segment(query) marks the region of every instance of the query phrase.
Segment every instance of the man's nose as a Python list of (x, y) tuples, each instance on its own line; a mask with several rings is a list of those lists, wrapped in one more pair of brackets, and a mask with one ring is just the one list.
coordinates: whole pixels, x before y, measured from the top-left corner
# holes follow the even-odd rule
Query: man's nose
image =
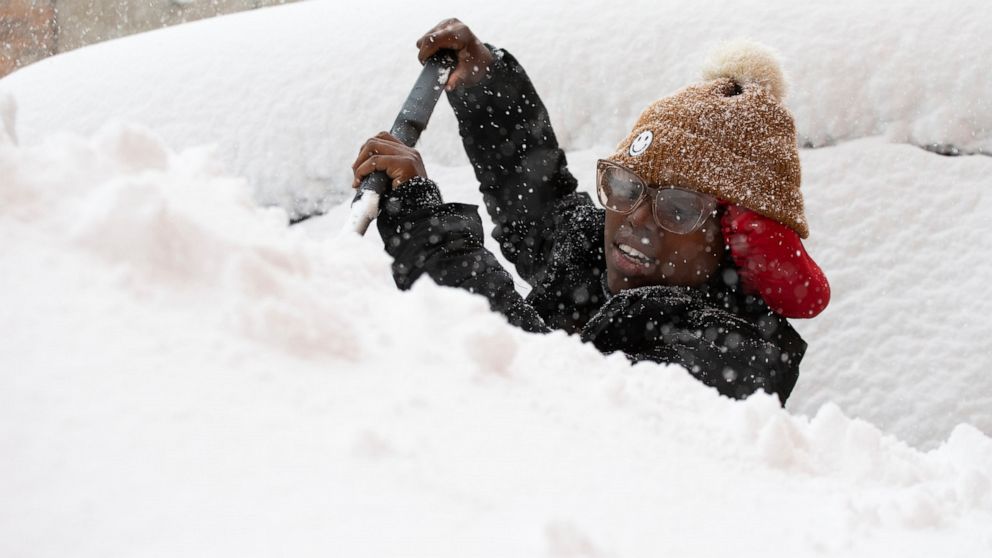
[(645, 197), (628, 217), (628, 221), (636, 228), (647, 228), (653, 230), (655, 226), (652, 210), (652, 204), (653, 200), (649, 197)]

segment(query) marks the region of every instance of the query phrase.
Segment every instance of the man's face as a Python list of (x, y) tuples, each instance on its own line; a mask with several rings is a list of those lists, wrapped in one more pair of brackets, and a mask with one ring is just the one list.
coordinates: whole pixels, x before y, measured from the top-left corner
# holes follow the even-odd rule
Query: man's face
[(724, 249), (719, 218), (715, 215), (709, 216), (700, 229), (684, 235), (675, 234), (661, 228), (654, 220), (650, 201), (644, 201), (631, 213), (626, 215), (612, 211), (607, 211), (604, 229), (607, 282), (610, 291), (615, 294), (625, 289), (654, 285), (670, 285), (697, 286), (705, 283), (719, 267)]

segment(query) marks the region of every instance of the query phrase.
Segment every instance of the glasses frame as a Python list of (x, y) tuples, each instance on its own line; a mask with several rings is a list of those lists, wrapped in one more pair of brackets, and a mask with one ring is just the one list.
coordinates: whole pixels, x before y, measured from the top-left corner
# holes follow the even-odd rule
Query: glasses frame
[[(653, 186), (636, 173), (628, 168), (615, 162), (599, 158), (597, 162), (596, 187), (598, 200), (605, 210), (625, 215), (629, 215), (635, 212), (646, 198), (651, 197), (651, 213), (656, 224), (663, 229), (674, 234), (687, 235), (699, 230), (709, 217), (715, 214), (719, 206), (719, 201), (714, 196), (693, 190), (672, 185)], [(689, 193), (702, 198), (707, 208), (687, 232), (674, 230), (662, 223), (658, 215), (657, 195), (663, 190), (677, 190)], [(602, 190), (602, 179), (606, 170), (611, 167), (624, 171), (637, 180), (641, 188), (637, 199), (626, 212), (611, 208), (604, 202), (604, 194)]]

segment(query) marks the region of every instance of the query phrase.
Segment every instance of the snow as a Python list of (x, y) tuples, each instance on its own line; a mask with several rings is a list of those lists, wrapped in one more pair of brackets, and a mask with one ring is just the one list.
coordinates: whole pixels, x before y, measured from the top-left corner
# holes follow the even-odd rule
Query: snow
[(139, 554), (272, 555), (504, 555), (595, 556), (767, 554), (874, 556), (886, 551), (908, 556), (976, 556), (992, 548), (987, 526), (992, 517), (992, 439), (962, 424), (935, 450), (921, 453), (828, 402), (811, 418), (790, 414), (764, 394), (739, 403), (719, 396), (680, 369), (608, 357), (564, 334), (530, 335), (509, 326), (481, 299), (422, 280), (409, 294), (394, 290), (377, 238), (328, 237), (288, 226), (284, 211), (256, 207), (243, 180), (219, 173), (214, 155), (202, 148), (175, 153), (147, 129), (111, 125), (89, 139), (62, 135), (34, 147), (0, 147), (4, 177), (0, 232), (7, 241), (2, 281), (6, 324), (0, 347), (0, 440), (5, 458), (0, 464), (0, 554), (12, 556)]
[(831, 148), (801, 151), (809, 219), (814, 232), (807, 246), (824, 270), (834, 290), (831, 305), (817, 319), (792, 321), (810, 345), (790, 408), (810, 414), (826, 401), (837, 401), (848, 413), (867, 418), (904, 439), (930, 448), (958, 422), (969, 422), (992, 434), (992, 352), (990, 348), (992, 301), (988, 289), (992, 276), (992, 239), (990, 235), (992, 157), (942, 157), (911, 146), (889, 144), (878, 138), (856, 140)]
[[(666, 555), (984, 556), (992, 550), (992, 375), (989, 349), (990, 157), (941, 157), (909, 144), (953, 144), (967, 151), (989, 151), (992, 111), (987, 104), (989, 44), (978, 39), (992, 20), (986, 4), (961, 2), (957, 13), (931, 5), (735, 3), (731, 6), (631, 3), (605, 11), (588, 2), (523, 4), (411, 6), (376, 2), (359, 11), (339, 3), (311, 2), (193, 24), (83, 49), (22, 70), (1, 81), (0, 142), (0, 422), (0, 556), (215, 555), (643, 556)], [(833, 303), (822, 316), (793, 322), (811, 345), (787, 411), (763, 394), (742, 402), (723, 399), (679, 369), (605, 356), (565, 334), (529, 335), (510, 327), (479, 298), (421, 280), (409, 294), (396, 291), (378, 237), (337, 236), (348, 206), (331, 203), (327, 216), (288, 228), (289, 215), (334, 191), (331, 201), (346, 199), (350, 163), (363, 139), (389, 123), (417, 72), (413, 43), (420, 32), (453, 13), (520, 59), (538, 84), (581, 187), (591, 189), (595, 159), (610, 151), (646, 103), (694, 79), (708, 46), (730, 33), (751, 34), (785, 53), (793, 109), (804, 140), (821, 148), (801, 151), (811, 251), (833, 283)], [(425, 165), (450, 201), (480, 202), (444, 102), (424, 138)], [(363, 25), (387, 12), (374, 41)]]

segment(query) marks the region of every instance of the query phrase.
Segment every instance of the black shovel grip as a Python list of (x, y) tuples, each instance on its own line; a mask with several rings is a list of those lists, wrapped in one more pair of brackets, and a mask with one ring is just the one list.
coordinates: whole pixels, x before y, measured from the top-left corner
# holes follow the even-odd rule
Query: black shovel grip
[[(455, 67), (457, 60), (453, 52), (449, 50), (440, 50), (427, 61), (390, 130), (391, 134), (409, 147), (415, 147), (422, 132), (426, 128), (432, 113), (443, 91), (451, 70)], [(386, 192), (389, 188), (391, 180), (384, 171), (375, 171), (362, 180), (354, 198), (352, 204), (358, 203), (366, 192), (374, 192), (380, 195)]]

